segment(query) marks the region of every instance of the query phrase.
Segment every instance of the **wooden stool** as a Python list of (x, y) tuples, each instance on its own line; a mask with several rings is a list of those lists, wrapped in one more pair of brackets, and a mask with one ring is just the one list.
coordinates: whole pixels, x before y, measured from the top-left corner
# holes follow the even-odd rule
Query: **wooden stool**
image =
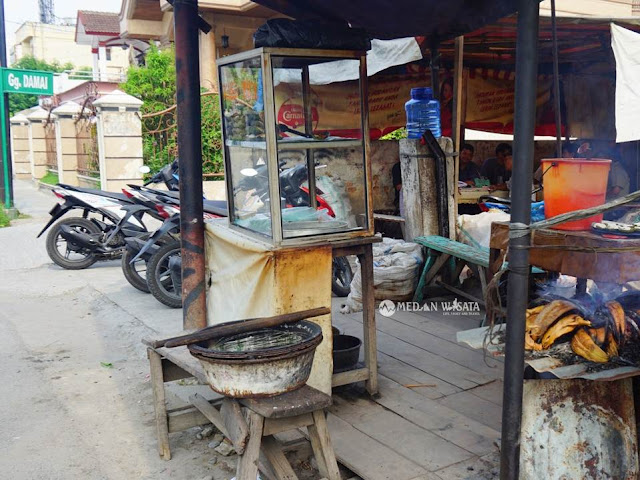
[[(306, 385), (298, 390), (270, 398), (237, 400), (229, 398), (223, 400), (221, 411), (228, 435), (239, 455), (236, 480), (256, 480), (261, 452), (270, 465), (277, 480), (298, 480), (274, 435), (289, 430), (302, 427), (307, 427), (312, 448), (321, 476), (329, 480), (341, 480), (339, 470), (330, 438), (324, 409), (331, 405), (331, 397)], [(241, 405), (246, 408), (243, 416), (241, 409)]]

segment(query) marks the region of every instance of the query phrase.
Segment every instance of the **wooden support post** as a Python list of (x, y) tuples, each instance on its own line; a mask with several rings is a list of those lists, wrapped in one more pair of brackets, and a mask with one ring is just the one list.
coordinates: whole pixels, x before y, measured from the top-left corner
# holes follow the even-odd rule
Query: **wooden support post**
[(249, 437), (249, 429), (242, 413), (241, 408), (237, 400), (226, 397), (223, 400), (220, 412), (228, 433), (228, 437), (231, 441), (236, 451), (239, 455), (243, 454)]
[(261, 447), (264, 454), (271, 466), (277, 480), (298, 480), (298, 479), (289, 462), (286, 458), (276, 439), (270, 435), (263, 438)]
[(229, 434), (226, 428), (225, 423), (219, 411), (208, 402), (205, 398), (198, 394), (194, 394), (189, 397), (189, 401), (225, 436), (229, 438)]
[(358, 255), (361, 267), (362, 292), (363, 304), (363, 324), (364, 330), (363, 334), (365, 363), (369, 371), (369, 376), (366, 382), (366, 387), (369, 394), (374, 395), (378, 393), (377, 362), (377, 345), (374, 290), (373, 279), (373, 259), (372, 244), (364, 245), (363, 254)]
[(247, 419), (249, 423), (249, 439), (245, 450), (243, 454), (239, 459), (237, 467), (236, 476), (236, 480), (255, 480), (257, 476), (260, 451), (260, 447), (262, 439), (264, 421), (264, 417), (248, 409), (247, 412)]
[(320, 475), (331, 480), (341, 480), (341, 478), (332, 444), (324, 411), (322, 410), (317, 410), (313, 412), (314, 424), (308, 427), (308, 431), (312, 447), (319, 469)]
[(454, 176), (455, 206), (455, 218), (457, 218), (458, 212), (458, 201), (459, 193), (458, 189), (459, 169), (459, 155), (462, 143), (463, 134), (462, 129), (463, 82), (463, 76), (464, 36), (455, 37), (454, 70), (453, 105), (452, 128), (452, 138), (454, 146), (454, 151), (459, 153), (454, 159), (455, 171)]
[(158, 444), (157, 448), (160, 455), (164, 460), (170, 460), (171, 458), (168, 435), (168, 425), (162, 365), (162, 357), (152, 349), (148, 348), (147, 352), (150, 365), (150, 378), (152, 386), (154, 401), (154, 406), (157, 436)]

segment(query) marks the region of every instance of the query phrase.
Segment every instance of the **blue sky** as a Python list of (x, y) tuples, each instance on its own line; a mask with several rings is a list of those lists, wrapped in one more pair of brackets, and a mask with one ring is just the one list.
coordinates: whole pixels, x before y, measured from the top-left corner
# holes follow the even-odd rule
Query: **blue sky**
[[(39, 13), (37, 0), (4, 0), (7, 40), (7, 46), (8, 50), (14, 44), (14, 33), (24, 21), (38, 21)], [(121, 6), (122, 0), (54, 0), (55, 15), (59, 18), (76, 17), (78, 9), (112, 12), (119, 12)]]

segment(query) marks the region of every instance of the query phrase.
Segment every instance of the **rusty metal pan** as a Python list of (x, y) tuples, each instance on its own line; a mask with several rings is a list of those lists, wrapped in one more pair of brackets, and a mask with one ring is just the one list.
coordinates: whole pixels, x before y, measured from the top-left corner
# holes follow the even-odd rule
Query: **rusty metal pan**
[[(256, 331), (223, 337), (219, 339), (197, 343), (189, 346), (192, 355), (222, 360), (233, 360), (246, 361), (282, 357), (316, 347), (322, 340), (322, 330), (320, 326), (312, 322), (302, 321), (294, 324), (287, 324), (276, 327), (256, 330)], [(270, 338), (280, 338), (270, 342)]]

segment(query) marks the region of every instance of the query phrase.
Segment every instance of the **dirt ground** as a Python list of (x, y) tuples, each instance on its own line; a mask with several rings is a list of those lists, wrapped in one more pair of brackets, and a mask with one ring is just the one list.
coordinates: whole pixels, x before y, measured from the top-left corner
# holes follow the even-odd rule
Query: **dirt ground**
[[(212, 438), (196, 439), (197, 428), (170, 436), (173, 458), (169, 462), (160, 459), (156, 450), (154, 420), (146, 354), (140, 339), (152, 333), (171, 334), (181, 330), (181, 310), (167, 309), (148, 295), (135, 291), (123, 278), (118, 262), (104, 262), (82, 271), (66, 271), (54, 265), (46, 255), (44, 238), (34, 238), (46, 222), (47, 212), (54, 204), (54, 195), (38, 191), (26, 182), (16, 182), (16, 206), (32, 218), (15, 221), (11, 227), (0, 229), (0, 349), (2, 356), (0, 367), (0, 426), (0, 478), (16, 480), (27, 479), (230, 479), (234, 476), (235, 456), (223, 457), (208, 446)], [(177, 384), (172, 386), (167, 400), (178, 406), (195, 391), (208, 397), (210, 391), (207, 386)]]

